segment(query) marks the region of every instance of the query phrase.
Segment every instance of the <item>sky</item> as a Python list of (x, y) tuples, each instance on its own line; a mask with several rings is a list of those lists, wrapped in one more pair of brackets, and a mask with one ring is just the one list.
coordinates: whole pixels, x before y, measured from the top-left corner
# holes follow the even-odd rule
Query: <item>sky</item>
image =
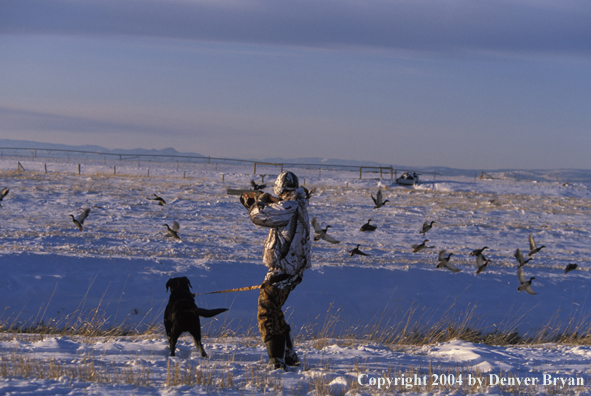
[(591, 3), (587, 0), (546, 1), (462, 0), (295, 0), (291, 1), (243, 0), (0, 0), (0, 138), (80, 145), (92, 144), (110, 148), (174, 149), (216, 157), (248, 159), (314, 157), (378, 162), (386, 165), (441, 166), (469, 169), (591, 169)]

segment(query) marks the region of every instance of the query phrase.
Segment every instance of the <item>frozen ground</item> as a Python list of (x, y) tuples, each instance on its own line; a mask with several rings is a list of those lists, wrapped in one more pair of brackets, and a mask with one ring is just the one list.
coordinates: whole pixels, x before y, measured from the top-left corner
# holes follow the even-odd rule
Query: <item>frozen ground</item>
[[(523, 337), (572, 331), (586, 332), (590, 324), (588, 299), (590, 280), (589, 244), (591, 204), (590, 171), (491, 172), (495, 180), (481, 180), (465, 175), (425, 176), (422, 184), (414, 188), (396, 186), (391, 179), (348, 172), (292, 168), (308, 188), (316, 188), (309, 211), (342, 243), (335, 246), (322, 241), (314, 244), (313, 267), (289, 299), (287, 312), (298, 337), (299, 353), (307, 359), (304, 368), (292, 373), (268, 373), (264, 370), (265, 352), (256, 336), (256, 291), (197, 296), (197, 305), (206, 308), (229, 307), (229, 312), (202, 321), (209, 360), (201, 359), (187, 337), (181, 341), (177, 358), (169, 358), (163, 331), (149, 337), (88, 338), (5, 334), (1, 342), (0, 391), (4, 394), (163, 394), (326, 393), (373, 394), (382, 378), (427, 377), (429, 383), (404, 387), (397, 390), (420, 394), (456, 392), (495, 394), (520, 391), (536, 394), (590, 391), (591, 347), (548, 343), (538, 347), (495, 347), (458, 341), (419, 347), (389, 348), (387, 342), (366, 341), (371, 334), (395, 337), (408, 322), (410, 329), (464, 325), (483, 333), (516, 331)], [(198, 293), (260, 284), (265, 272), (260, 259), (265, 231), (254, 228), (235, 196), (226, 196), (226, 188), (247, 188), (251, 179), (272, 183), (279, 170), (275, 167), (259, 168), (254, 176), (250, 166), (168, 164), (95, 161), (77, 162), (18, 159), (27, 172), (15, 172), (17, 158), (0, 159), (0, 188), (11, 188), (0, 209), (0, 298), (4, 305), (0, 322), (5, 328), (29, 326), (75, 327), (88, 322), (131, 329), (161, 328), (162, 314), (168, 298), (164, 285), (170, 277), (187, 276)], [(546, 247), (524, 268), (537, 296), (517, 291), (515, 248), (527, 251), (529, 234)], [(64, 368), (36, 380), (11, 368), (33, 359), (38, 366)], [(508, 379), (538, 378), (538, 384), (471, 387), (468, 380), (494, 381), (494, 375)], [(437, 221), (426, 237), (434, 248), (413, 254), (410, 246), (424, 240), (418, 232), (425, 220)], [(491, 264), (478, 276), (470, 251), (485, 245)], [(439, 249), (448, 249), (460, 273), (435, 268)], [(559, 388), (542, 383), (548, 377), (584, 382), (584, 386)], [(163, 223), (180, 222), (181, 242), (165, 237)], [(84, 208), (92, 209), (80, 233), (67, 215), (80, 213)], [(380, 187), (389, 203), (375, 210), (370, 195)], [(175, 372), (202, 379), (197, 385), (173, 379)], [(359, 233), (359, 227), (369, 219), (379, 227), (372, 233)], [(369, 257), (350, 257), (348, 252), (358, 243)], [(168, 202), (162, 207), (147, 199), (155, 192)], [(574, 262), (579, 268), (565, 276), (563, 267)], [(433, 384), (442, 375), (454, 385)], [(122, 379), (100, 381), (100, 373)], [(82, 373), (91, 364), (95, 377)]]

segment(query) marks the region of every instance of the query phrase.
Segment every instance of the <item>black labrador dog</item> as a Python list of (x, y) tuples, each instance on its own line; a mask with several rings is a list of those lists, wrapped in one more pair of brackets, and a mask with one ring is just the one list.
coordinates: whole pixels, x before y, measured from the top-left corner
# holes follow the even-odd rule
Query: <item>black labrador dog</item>
[(225, 308), (215, 309), (203, 309), (196, 306), (194, 299), (194, 294), (190, 292), (191, 285), (189, 279), (183, 276), (169, 279), (166, 284), (166, 290), (170, 289), (171, 293), (169, 300), (164, 313), (164, 324), (171, 354), (171, 356), (175, 356), (175, 346), (180, 335), (184, 332), (189, 332), (193, 337), (197, 348), (200, 352), (202, 357), (206, 358), (207, 356), (201, 341), (200, 316), (208, 318), (229, 310)]

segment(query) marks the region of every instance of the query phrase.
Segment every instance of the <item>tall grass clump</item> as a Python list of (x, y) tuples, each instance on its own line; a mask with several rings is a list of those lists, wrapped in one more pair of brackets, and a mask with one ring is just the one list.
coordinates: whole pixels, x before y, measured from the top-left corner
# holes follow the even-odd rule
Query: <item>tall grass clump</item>
[(561, 320), (560, 311), (555, 312), (544, 326), (531, 333), (521, 334), (515, 331), (519, 324), (527, 316), (528, 312), (513, 312), (512, 307), (507, 310), (506, 318), (498, 325), (486, 328), (482, 325), (484, 317), (478, 316), (478, 304), (472, 304), (463, 312), (454, 312), (455, 301), (451, 303), (440, 313), (413, 303), (405, 312), (395, 306), (386, 308), (375, 315), (374, 320), (366, 324), (350, 324), (340, 316), (340, 311), (331, 305), (325, 314), (317, 316), (311, 323), (301, 326), (298, 336), (300, 340), (313, 339), (314, 346), (319, 349), (338, 340), (342, 344), (378, 343), (393, 348), (408, 346), (420, 346), (446, 342), (457, 339), (469, 342), (500, 346), (519, 345), (537, 345), (549, 342), (554, 342), (587, 345), (591, 344), (591, 333), (589, 325), (591, 321), (591, 314), (573, 313), (566, 322)]
[(162, 318), (163, 306), (159, 308), (158, 312), (149, 320), (150, 315), (155, 311), (153, 307), (148, 310), (137, 324), (129, 324), (124, 321), (115, 324), (113, 319), (107, 315), (104, 299), (108, 289), (104, 291), (96, 306), (92, 308), (86, 308), (86, 303), (93, 280), (75, 310), (48, 320), (44, 320), (49, 305), (56, 291), (55, 288), (47, 303), (40, 305), (35, 316), (27, 319), (22, 317), (22, 311), (13, 318), (4, 318), (0, 314), (0, 333), (17, 334), (30, 334), (93, 337), (140, 336), (146, 336), (162, 334), (163, 330)]

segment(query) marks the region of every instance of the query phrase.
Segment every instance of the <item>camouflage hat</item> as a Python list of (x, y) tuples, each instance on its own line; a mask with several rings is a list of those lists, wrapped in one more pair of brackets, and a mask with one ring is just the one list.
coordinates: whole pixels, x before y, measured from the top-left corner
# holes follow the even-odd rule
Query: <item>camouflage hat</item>
[(293, 173), (289, 171), (285, 171), (280, 174), (277, 178), (274, 185), (274, 190), (275, 194), (279, 196), (286, 191), (293, 191), (299, 187), (299, 181), (297, 176)]

